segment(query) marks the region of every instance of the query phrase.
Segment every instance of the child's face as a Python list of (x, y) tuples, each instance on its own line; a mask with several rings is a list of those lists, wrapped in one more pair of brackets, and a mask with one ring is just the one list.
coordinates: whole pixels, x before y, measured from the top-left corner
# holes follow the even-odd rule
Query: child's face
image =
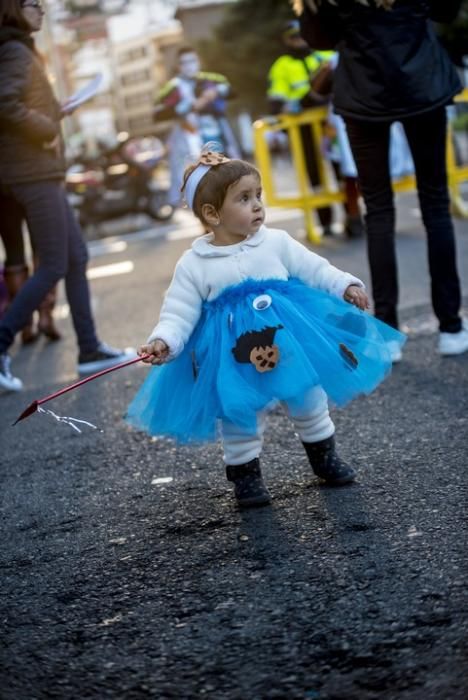
[(237, 183), (229, 187), (223, 204), (219, 212), (220, 224), (214, 228), (215, 239), (224, 240), (234, 243), (258, 231), (265, 219), (264, 207), (262, 201), (262, 188), (258, 177), (253, 174), (241, 176)]

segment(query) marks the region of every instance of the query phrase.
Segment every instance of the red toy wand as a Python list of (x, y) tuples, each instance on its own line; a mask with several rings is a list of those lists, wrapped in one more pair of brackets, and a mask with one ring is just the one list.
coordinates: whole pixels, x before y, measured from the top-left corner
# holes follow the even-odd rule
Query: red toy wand
[(152, 355), (147, 354), (118, 364), (106, 369), (87, 377), (52, 394), (46, 397), (34, 401), (22, 412), (13, 425), (35, 413), (40, 405), (49, 401), (61, 395), (79, 387), (86, 383), (106, 374), (139, 362), (150, 357)]

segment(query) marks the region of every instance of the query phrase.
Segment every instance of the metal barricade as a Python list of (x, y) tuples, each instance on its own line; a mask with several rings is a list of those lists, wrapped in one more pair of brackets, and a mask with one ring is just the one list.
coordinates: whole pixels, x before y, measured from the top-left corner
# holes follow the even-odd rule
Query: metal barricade
[[(451, 125), (449, 125), (447, 144), (447, 162), (448, 180), (450, 196), (453, 214), (462, 218), (468, 218), (468, 203), (464, 201), (460, 191), (460, 183), (468, 181), (468, 163), (457, 164), (454, 145), (454, 140)], [(455, 99), (455, 103), (468, 103), (468, 88), (465, 88)]]
[[(314, 210), (346, 201), (344, 194), (340, 189), (322, 152), (325, 133), (327, 127), (328, 107), (321, 107), (305, 111), (298, 115), (279, 115), (275, 117), (268, 117), (255, 121), (253, 125), (254, 152), (257, 165), (261, 174), (266, 205), (302, 209), (308, 238), (313, 243), (320, 243), (321, 234), (315, 222)], [(287, 132), (293, 168), (297, 182), (298, 191), (293, 193), (279, 192), (275, 183), (272, 156), (268, 142), (268, 135), (279, 132)], [(452, 129), (449, 123), (447, 142), (447, 166), (449, 190), (453, 214), (463, 217), (468, 217), (468, 204), (464, 202), (460, 192), (460, 184), (468, 179), (468, 164), (457, 165), (456, 161)], [(304, 124), (311, 127), (318, 171), (319, 183), (312, 191), (309, 181), (304, 155), (300, 129)], [(414, 176), (406, 176), (393, 181), (394, 192), (413, 192), (417, 186)], [(466, 89), (455, 98), (456, 102), (468, 102), (468, 89)]]

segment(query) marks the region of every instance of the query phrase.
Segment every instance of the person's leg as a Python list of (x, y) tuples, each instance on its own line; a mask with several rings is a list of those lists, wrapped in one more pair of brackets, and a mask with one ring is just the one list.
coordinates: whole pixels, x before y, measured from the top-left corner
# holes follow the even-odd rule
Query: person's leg
[(234, 491), (239, 507), (248, 507), (265, 505), (271, 502), (271, 497), (262, 479), (259, 457), (263, 446), (263, 436), (265, 428), (265, 413), (259, 413), (256, 433), (246, 433), (243, 429), (229, 421), (222, 421), (222, 439), (224, 451), (223, 457), (226, 467), (226, 478), (234, 484)]
[(457, 271), (455, 235), (450, 210), (446, 165), (446, 109), (442, 107), (431, 112), (402, 121), (413, 158), (416, 173), (418, 194), (422, 216), (427, 235), (429, 265), (431, 280), (431, 294), (434, 311), (439, 321), (440, 331), (447, 333), (457, 333), (463, 328), (459, 313), (461, 300), (460, 285)]
[(170, 182), (168, 194), (168, 203), (175, 208), (181, 205), (182, 197), (180, 190), (182, 181), (184, 166), (184, 155), (181, 153), (174, 134), (172, 133), (169, 137), (167, 144), (167, 153), (170, 175)]
[(355, 470), (340, 458), (336, 452), (334, 435), (335, 427), (329, 415), (327, 396), (321, 387), (313, 387), (301, 401), (291, 401), (283, 402), (283, 406), (291, 419), (302, 442), (310, 463), (315, 474), (330, 485), (341, 485), (353, 481), (356, 475)]
[(76, 334), (80, 353), (90, 353), (95, 351), (99, 344), (92, 312), (89, 285), (86, 275), (86, 271), (88, 260), (88, 252), (79, 224), (62, 188), (64, 215), (66, 223), (68, 258), (67, 271), (65, 277), (65, 285), (66, 295), (69, 303), (72, 320)]
[(26, 262), (22, 224), (24, 218), (24, 214), (23, 210), (16, 200), (11, 197), (0, 194), (0, 207), (1, 215), (0, 238), (3, 244), (5, 253), (5, 267), (25, 266)]
[(344, 195), (345, 199), (343, 204), (346, 215), (344, 225), (344, 232), (347, 237), (352, 238), (357, 238), (364, 235), (364, 227), (359, 202), (360, 193), (357, 181), (357, 177), (345, 176), (343, 175), (341, 166), (339, 162), (331, 159), (330, 163), (333, 169), (337, 181)]
[(178, 125), (173, 130), (170, 135), (167, 142), (168, 154), (168, 159), (170, 174), (170, 185), (168, 195), (168, 203), (175, 208), (181, 205), (183, 200), (181, 189), (183, 183), (184, 171), (189, 164), (196, 161), (200, 154), (203, 144), (199, 134), (190, 132)]
[[(13, 300), (29, 277), (29, 269), (26, 259), (22, 226), (24, 219), (24, 212), (20, 205), (11, 197), (0, 195), (0, 210), (2, 214), (2, 219), (0, 227), (0, 235), (5, 251), (4, 279), (8, 290), (9, 300)], [(22, 341), (27, 344), (36, 340), (38, 335), (35, 329), (32, 315), (21, 330)]]
[(64, 232), (66, 224), (64, 209), (57, 182), (31, 183), (11, 186), (11, 195), (24, 211), (33, 245), (41, 260), (41, 265), (21, 288), (0, 323), (0, 353), (5, 353), (14, 340), (15, 335), (27, 322), (33, 312), (56, 282), (65, 275), (67, 267), (67, 241)]
[(66, 197), (64, 188), (62, 187), (63, 208), (65, 213), (68, 255), (67, 271), (65, 277), (65, 288), (79, 349), (78, 366), (78, 372), (83, 375), (97, 372), (136, 357), (136, 351), (132, 348), (121, 349), (112, 347), (98, 339), (91, 305), (90, 290), (86, 274), (86, 270), (88, 259), (88, 251), (81, 230), (74, 213)]
[[(319, 173), (312, 132), (309, 125), (306, 124), (299, 127), (303, 148), (305, 163), (311, 186), (313, 188), (320, 184)], [(324, 235), (328, 235), (332, 232), (330, 228), (333, 216), (331, 207), (322, 207), (316, 210), (321, 225), (324, 231)]]
[(304, 442), (316, 442), (324, 440), (334, 435), (335, 427), (330, 417), (328, 407), (328, 402), (326, 394), (320, 386), (316, 386), (309, 390), (305, 397), (300, 400), (290, 400), (282, 404), (286, 412), (293, 423), (300, 438)]
[(86, 274), (86, 269), (88, 258), (88, 251), (80, 228), (73, 211), (66, 197), (64, 188), (61, 187), (62, 203), (66, 225), (67, 247), (67, 269), (65, 277), (65, 288), (79, 348), (78, 369), (79, 374), (90, 374), (110, 367), (122, 362), (136, 357), (136, 351), (130, 347), (125, 350), (112, 347), (98, 340), (91, 307), (90, 290)]
[(136, 356), (134, 349), (124, 351), (110, 347), (98, 340), (91, 310), (89, 288), (86, 276), (87, 251), (79, 228), (65, 194), (62, 184), (56, 180), (10, 186), (12, 194), (24, 210), (33, 246), (38, 258), (39, 265), (33, 276), (26, 282), (0, 322), (0, 357), (2, 361), (17, 332), (50, 290), (61, 278), (65, 278), (67, 296), (80, 350), (78, 369), (80, 374), (87, 374), (107, 368)]
[(358, 172), (358, 181), (366, 207), (366, 224), (368, 256), (371, 276), (375, 316), (381, 320), (396, 328), (398, 327), (397, 305), (398, 301), (398, 286), (395, 244), (395, 213), (392, 186), (389, 168), (389, 151), (390, 123), (377, 123), (346, 119), (346, 129)]
[[(60, 340), (62, 336), (56, 325), (53, 313), (56, 305), (58, 289), (56, 284), (47, 294), (38, 307), (38, 313), (39, 317), (37, 326), (39, 332), (46, 336), (49, 340), (54, 341)], [(35, 257), (34, 262), (36, 267), (38, 266), (38, 262)]]

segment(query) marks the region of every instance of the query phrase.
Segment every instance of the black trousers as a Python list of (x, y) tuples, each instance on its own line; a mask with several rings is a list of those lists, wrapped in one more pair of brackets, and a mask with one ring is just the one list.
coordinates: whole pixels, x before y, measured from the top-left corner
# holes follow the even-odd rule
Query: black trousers
[[(445, 108), (441, 107), (421, 115), (401, 120), (405, 131), (414, 162), (419, 202), (427, 238), (432, 304), (442, 332), (457, 332), (462, 328), (459, 314), (461, 299), (460, 286), (456, 263), (456, 248), (453, 224), (450, 216), (446, 166), (446, 135), (447, 121)], [(358, 172), (359, 183), (366, 206), (367, 247), (376, 317), (397, 328), (398, 281), (395, 242), (395, 210), (389, 164), (390, 122), (369, 122), (346, 118), (347, 132)]]
[(3, 197), (0, 193), (0, 210), (1, 214), (0, 229), (0, 239), (3, 244), (5, 255), (5, 267), (19, 266), (26, 264), (26, 258), (22, 227), (24, 217), (23, 211), (18, 203), (12, 198)]
[(66, 197), (65, 189), (60, 181), (43, 181), (39, 182), (9, 185), (4, 195), (0, 195), (0, 209), (2, 213), (0, 225), (6, 245), (9, 265), (21, 252), (21, 222), (24, 216), (27, 222), (33, 248), (38, 257), (38, 267), (16, 295), (0, 322), (0, 353), (6, 352), (14, 340), (15, 334), (26, 325), (33, 312), (51, 289), (60, 279), (64, 279), (67, 297), (80, 351), (84, 353), (94, 351), (99, 343), (91, 309), (89, 288), (86, 275), (88, 256), (87, 249), (80, 229)]

